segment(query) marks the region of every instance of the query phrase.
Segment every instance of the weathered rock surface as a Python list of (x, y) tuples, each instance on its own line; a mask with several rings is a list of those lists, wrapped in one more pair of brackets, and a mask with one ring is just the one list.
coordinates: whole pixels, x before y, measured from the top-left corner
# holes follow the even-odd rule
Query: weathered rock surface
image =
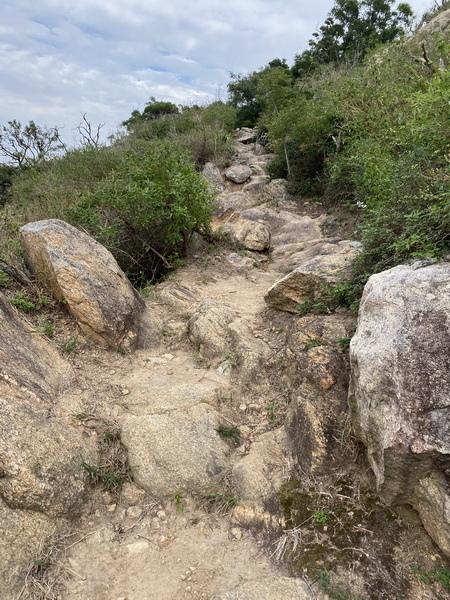
[(267, 250), (270, 246), (271, 238), (270, 230), (261, 222), (240, 218), (229, 220), (222, 228), (223, 231), (231, 236), (235, 241), (244, 245), (248, 250), (261, 251)]
[(273, 203), (277, 204), (285, 199), (287, 194), (286, 189), (286, 179), (274, 179), (267, 183), (267, 184), (262, 191), (262, 195), (261, 198), (263, 202)]
[(136, 467), (134, 478), (137, 484), (156, 497), (162, 497), (176, 493), (185, 492), (207, 493), (218, 485), (228, 464), (227, 459), (228, 446), (223, 442), (216, 431), (219, 421), (217, 413), (206, 404), (198, 404), (185, 410), (172, 411), (166, 414), (155, 414), (144, 416), (127, 415), (122, 420), (122, 441), (128, 451), (129, 464)]
[(11, 510), (0, 497), (0, 597), (4, 600), (18, 600), (28, 569), (32, 566), (32, 562), (42, 541), (52, 535), (58, 527), (54, 520), (42, 514), (26, 510)]
[(242, 191), (236, 192), (222, 192), (216, 199), (217, 207), (216, 214), (222, 215), (229, 210), (232, 212), (240, 212), (255, 206), (259, 203), (259, 198)]
[(203, 176), (206, 178), (209, 183), (209, 186), (212, 192), (216, 194), (222, 192), (225, 188), (222, 176), (220, 171), (218, 167), (212, 163), (208, 161), (205, 165), (202, 171)]
[[(73, 518), (79, 514), (86, 496), (86, 476), (79, 467), (81, 457), (94, 463), (96, 457), (95, 444), (63, 419), (51, 415), (61, 389), (70, 383), (72, 371), (68, 364), (63, 361), (53, 347), (43, 339), (31, 334), (31, 328), (20, 320), (4, 299), (0, 297), (0, 506), (2, 529), (0, 540), (0, 598), (10, 598), (11, 589), (16, 589), (18, 578), (22, 576), (42, 537), (47, 536), (57, 528), (56, 517)], [(3, 526), (8, 529), (3, 533)]]
[(252, 142), (255, 138), (256, 136), (256, 132), (254, 129), (246, 127), (241, 127), (235, 134), (234, 139), (238, 142), (244, 143), (244, 144)]
[(102, 345), (130, 348), (137, 344), (144, 303), (132, 286), (110, 252), (90, 237), (64, 221), (51, 219), (30, 223), (21, 228), (21, 241), (31, 270), (38, 278), (43, 286), (50, 290), (56, 299), (64, 301), (84, 332)]
[(334, 284), (347, 273), (356, 254), (356, 249), (347, 244), (342, 246), (343, 241), (335, 246), (336, 251), (332, 254), (318, 254), (301, 265), (270, 287), (265, 296), (265, 300), (268, 305), (279, 310), (284, 310), (290, 312), (296, 312), (298, 306), (304, 303), (316, 303), (325, 299), (326, 291), (329, 286)]
[(237, 184), (241, 184), (245, 182), (250, 178), (253, 173), (252, 169), (248, 166), (240, 164), (236, 164), (226, 170), (224, 174), (227, 179)]
[(283, 469), (286, 465), (286, 459), (282, 449), (285, 444), (284, 433), (280, 428), (261, 435), (252, 445), (248, 454), (236, 463), (232, 470), (232, 488), (240, 500), (240, 504), (249, 504), (273, 515), (278, 515), (280, 510), (277, 493), (283, 481)]
[(235, 590), (229, 591), (214, 597), (213, 600), (311, 600), (311, 594), (305, 582), (298, 578), (278, 577), (269, 578), (246, 582), (238, 586)]
[(327, 255), (338, 254), (343, 255), (350, 254), (352, 258), (359, 247), (357, 243), (350, 241), (333, 238), (322, 240), (314, 240), (300, 244), (292, 244), (280, 247), (277, 250), (276, 257), (279, 258), (283, 250), (287, 256), (284, 263), (287, 268), (295, 268), (320, 255)]
[(349, 400), (356, 410), (355, 417), (358, 434), (367, 447), (369, 460), (376, 477), (381, 496), (389, 504), (409, 503), (416, 509), (429, 533), (444, 552), (450, 556), (450, 398), (450, 263), (430, 264), (424, 261), (408, 266), (400, 266), (370, 277), (361, 301), (357, 331), (351, 343), (351, 378)]
[(308, 216), (299, 217), (289, 212), (283, 211), (278, 211), (262, 206), (258, 206), (241, 212), (241, 217), (249, 220), (262, 222), (268, 227), (271, 233), (273, 246), (276, 246), (284, 244), (295, 243), (318, 239), (322, 237), (319, 219), (312, 219)]
[(189, 321), (189, 336), (191, 340), (199, 349), (203, 356), (211, 358), (222, 355), (229, 351), (229, 343), (227, 339), (228, 329), (229, 324), (238, 317), (231, 309), (216, 301), (212, 300), (207, 300), (199, 304)]
[(240, 377), (244, 379), (251, 377), (252, 373), (267, 359), (270, 353), (268, 346), (261, 340), (254, 337), (253, 333), (247, 321), (243, 318), (239, 318), (233, 310), (214, 300), (206, 300), (200, 304), (192, 315), (189, 322), (189, 336), (192, 342), (198, 346), (202, 355), (211, 358), (223, 357), (224, 361), (228, 360), (230, 367), (239, 369)]
[[(263, 190), (268, 183), (269, 177), (263, 174), (253, 177), (251, 181), (245, 184), (242, 189), (244, 192), (252, 194), (258, 194), (259, 198)], [(253, 168), (253, 172), (256, 168), (256, 164)]]

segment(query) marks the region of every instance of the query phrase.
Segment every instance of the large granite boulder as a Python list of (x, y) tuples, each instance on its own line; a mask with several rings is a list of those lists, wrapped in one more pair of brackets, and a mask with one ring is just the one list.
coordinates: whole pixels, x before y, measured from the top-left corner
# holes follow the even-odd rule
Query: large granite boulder
[(222, 192), (216, 199), (217, 207), (216, 214), (224, 217), (225, 218), (234, 212), (239, 212), (253, 207), (259, 203), (259, 198), (242, 191), (236, 192)]
[(355, 411), (355, 423), (358, 434), (367, 447), (369, 460), (375, 474), (379, 491), (383, 499), (390, 504), (410, 503), (418, 512), (426, 529), (445, 554), (450, 555), (450, 342), (450, 263), (430, 264), (426, 260), (407, 266), (400, 266), (372, 276), (367, 283), (361, 302), (357, 331), (350, 345), (351, 373), (349, 400)]
[(248, 165), (236, 164), (227, 169), (224, 174), (227, 179), (232, 182), (237, 184), (241, 184), (245, 182), (250, 178), (253, 173), (252, 169)]
[(30, 223), (20, 228), (21, 240), (30, 269), (43, 285), (59, 300), (63, 301), (74, 316), (85, 333), (100, 344), (115, 347), (132, 348), (137, 342), (145, 305), (143, 301), (134, 289), (110, 252), (89, 236), (63, 221), (51, 219)]

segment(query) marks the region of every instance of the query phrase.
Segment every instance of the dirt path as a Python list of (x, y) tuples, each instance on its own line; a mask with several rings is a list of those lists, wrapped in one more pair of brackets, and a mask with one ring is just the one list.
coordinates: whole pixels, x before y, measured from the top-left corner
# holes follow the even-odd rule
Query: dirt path
[[(211, 598), (245, 581), (283, 574), (283, 568), (272, 560), (265, 535), (255, 535), (229, 510), (211, 507), (206, 500), (176, 494), (161, 501), (156, 500), (132, 484), (126, 483), (119, 496), (110, 492), (97, 493), (93, 505), (93, 512), (87, 516), (72, 542), (59, 559), (59, 600), (178, 600), (182, 598)], [(116, 422), (125, 414), (147, 414), (152, 405), (170, 410), (175, 396), (177, 409), (201, 397), (209, 398), (212, 405), (217, 394), (226, 395), (235, 386), (229, 376), (197, 364), (193, 356), (194, 350), (186, 338), (186, 322), (180, 313), (163, 305), (153, 297), (148, 303), (158, 307), (168, 333), (159, 349), (151, 351), (141, 351), (129, 356), (113, 355), (100, 349), (84, 352), (73, 358), (79, 370), (80, 389), (72, 390), (61, 405), (61, 410), (74, 415), (96, 415), (79, 420), (91, 435), (98, 431), (98, 419), (108, 423)], [(228, 266), (220, 268), (226, 257), (216, 257), (208, 267), (196, 264), (180, 269), (171, 285), (188, 287), (197, 302), (207, 299), (214, 299), (224, 304), (249, 321), (256, 332), (264, 307), (263, 294), (280, 275), (258, 268), (245, 273), (236, 272)], [(182, 392), (187, 389), (191, 390), (194, 399)], [(239, 401), (241, 405), (247, 400), (241, 397)]]

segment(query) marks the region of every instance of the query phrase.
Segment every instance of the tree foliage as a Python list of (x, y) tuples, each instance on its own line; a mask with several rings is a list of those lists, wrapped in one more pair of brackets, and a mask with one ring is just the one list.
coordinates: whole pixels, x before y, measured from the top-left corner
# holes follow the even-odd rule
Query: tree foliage
[(166, 115), (177, 114), (179, 111), (178, 107), (173, 103), (166, 101), (157, 101), (155, 97), (152, 96), (141, 113), (139, 110), (134, 110), (130, 118), (121, 124), (129, 131), (132, 131), (138, 124), (146, 121), (158, 119)]
[(267, 66), (259, 70), (246, 75), (230, 73), (231, 80), (228, 86), (228, 92), (230, 104), (237, 109), (237, 127), (251, 127), (255, 126), (261, 113), (264, 109), (264, 80), (268, 81), (275, 72), (281, 79), (286, 78), (290, 79), (289, 68), (285, 60), (277, 58), (270, 62)]
[(380, 44), (391, 42), (400, 37), (411, 26), (413, 15), (411, 7), (406, 3), (399, 4), (396, 9), (392, 7), (394, 0), (336, 0), (324, 24), (313, 35), (313, 39), (309, 41), (309, 48), (302, 53), (296, 56), (292, 71), (295, 77), (303, 77), (322, 64), (333, 63), (341, 63), (345, 61), (360, 62), (370, 49)]
[(175, 258), (185, 255), (188, 240), (194, 231), (208, 231), (212, 208), (211, 198), (206, 181), (195, 169), (191, 157), (184, 150), (168, 141), (157, 140), (144, 150), (126, 152), (120, 165), (90, 193), (84, 195), (81, 201), (66, 212), (66, 219), (78, 226), (82, 226), (113, 253), (121, 266), (135, 283), (142, 284), (153, 279), (172, 265)]
[(56, 127), (49, 128), (36, 125), (34, 121), (30, 121), (28, 125), (22, 126), (20, 122), (16, 120), (12, 120), (5, 125), (0, 125), (0, 153), (15, 165), (21, 168), (37, 164), (48, 158), (55, 156), (65, 148), (60, 136), (60, 128)]

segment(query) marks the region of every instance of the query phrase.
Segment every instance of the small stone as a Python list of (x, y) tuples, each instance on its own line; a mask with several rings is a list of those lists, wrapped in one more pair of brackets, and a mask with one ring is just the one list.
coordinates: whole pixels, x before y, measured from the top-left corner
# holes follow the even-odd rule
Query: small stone
[(138, 518), (141, 516), (143, 511), (142, 508), (141, 508), (137, 506), (132, 506), (128, 508), (126, 512), (127, 516), (131, 518)]
[(242, 404), (239, 406), (239, 410), (243, 412), (245, 412), (247, 410), (247, 406), (246, 404)]
[(158, 546), (161, 548), (168, 546), (171, 542), (170, 538), (169, 538), (165, 536), (160, 536), (159, 540), (158, 541)]
[(114, 512), (116, 509), (117, 505), (115, 504), (111, 504), (107, 507), (107, 511), (110, 512)]
[(113, 375), (117, 372), (113, 369), (111, 369), (109, 372), (110, 375)]
[(181, 580), (184, 581), (187, 579), (186, 575), (181, 575)]
[(129, 395), (130, 391), (130, 390), (126, 388), (122, 388), (122, 394), (125, 395)]
[(165, 519), (167, 515), (165, 511), (164, 510), (161, 510), (157, 511), (157, 517), (160, 519)]
[(190, 592), (192, 590), (192, 586), (188, 585), (190, 586), (188, 586), (184, 589), (188, 592)]
[(230, 534), (232, 538), (233, 539), (240, 540), (242, 537), (242, 532), (240, 528), (234, 527), (230, 529)]

